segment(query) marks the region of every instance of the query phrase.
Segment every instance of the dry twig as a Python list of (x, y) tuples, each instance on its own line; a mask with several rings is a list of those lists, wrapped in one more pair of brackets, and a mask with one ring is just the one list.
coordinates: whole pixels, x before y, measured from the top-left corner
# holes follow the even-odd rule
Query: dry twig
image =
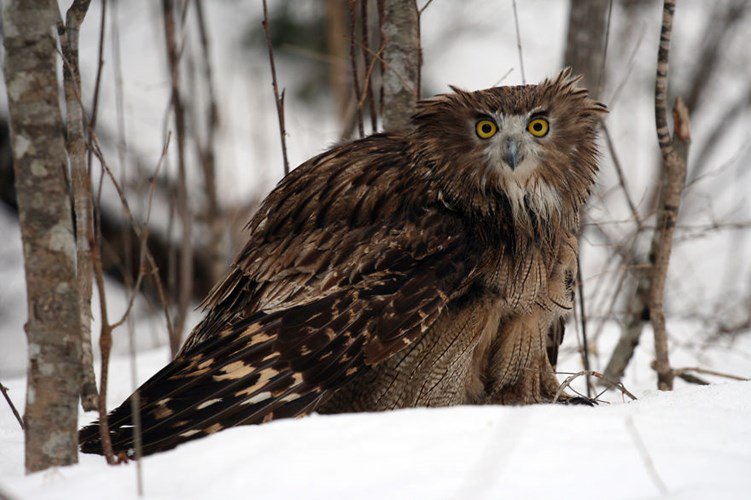
[(5, 387), (0, 381), (0, 391), (3, 395), (11, 410), (19, 424), (22, 430), (24, 430), (24, 425), (23, 420), (15, 406), (9, 396), (7, 387)]
[(681, 376), (689, 372), (693, 372), (701, 374), (706, 375), (714, 376), (739, 381), (747, 381), (751, 380), (751, 379), (727, 373), (699, 367), (685, 367), (683, 368), (673, 369), (674, 376)]
[(264, 18), (262, 22), (262, 26), (264, 31), (267, 43), (272, 78), (272, 82), (278, 118), (279, 128), (283, 159), (284, 171), (285, 176), (289, 173), (289, 163), (287, 155), (286, 136), (284, 113), (284, 90), (279, 95), (274, 57), (268, 20), (267, 0), (263, 0), (263, 10)]

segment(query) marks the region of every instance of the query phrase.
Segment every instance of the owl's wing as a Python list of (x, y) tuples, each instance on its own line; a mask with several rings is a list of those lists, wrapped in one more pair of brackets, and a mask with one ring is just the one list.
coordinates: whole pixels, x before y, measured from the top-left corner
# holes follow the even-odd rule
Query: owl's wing
[[(357, 373), (407, 347), (433, 324), (450, 299), (468, 286), (477, 264), (464, 238), (461, 223), (437, 208), (422, 208), (418, 218), (405, 216), (402, 221), (330, 220), (297, 231), (263, 232), (256, 226), (251, 242), (224, 284), (216, 290), (205, 324), (213, 331), (200, 338), (139, 389), (143, 452), (154, 453), (231, 426), (301, 415), (311, 411)], [(132, 447), (133, 431), (129, 399), (110, 414), (109, 423), (114, 450), (127, 452)], [(80, 431), (83, 452), (101, 452), (97, 423)], [(277, 216), (270, 215), (265, 227), (278, 223)]]

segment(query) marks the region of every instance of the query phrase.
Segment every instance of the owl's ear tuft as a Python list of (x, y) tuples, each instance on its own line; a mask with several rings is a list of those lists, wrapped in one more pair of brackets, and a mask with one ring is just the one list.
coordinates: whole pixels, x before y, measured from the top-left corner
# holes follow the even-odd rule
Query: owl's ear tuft
[(469, 93), (468, 92), (456, 86), (452, 85), (448, 85), (451, 90), (455, 93), (460, 95), (464, 95)]
[(583, 79), (583, 75), (579, 74), (574, 74), (573, 70), (569, 65), (559, 72), (559, 73), (551, 82), (553, 86), (557, 87), (561, 90), (572, 90), (576, 88), (578, 83)]

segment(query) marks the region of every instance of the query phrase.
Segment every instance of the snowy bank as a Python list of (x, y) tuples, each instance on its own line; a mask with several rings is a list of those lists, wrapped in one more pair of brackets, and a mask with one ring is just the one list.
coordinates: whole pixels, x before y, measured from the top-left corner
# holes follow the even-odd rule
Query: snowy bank
[[(367, 499), (604, 498), (745, 498), (751, 486), (751, 382), (735, 382), (704, 387), (686, 387), (671, 393), (651, 393), (634, 402), (589, 408), (545, 405), (526, 407), (463, 407), (443, 409), (416, 409), (374, 414), (319, 416), (232, 429), (143, 460), (145, 498)], [(0, 409), (0, 495), (21, 499), (117, 499), (136, 498), (134, 463), (109, 468), (100, 457), (83, 455), (79, 465), (43, 472), (27, 477), (23, 475), (23, 436), (7, 408)], [(19, 400), (24, 381), (18, 379), (9, 384)], [(114, 387), (113, 399), (129, 392), (127, 387)], [(150, 354), (157, 365), (162, 353)]]

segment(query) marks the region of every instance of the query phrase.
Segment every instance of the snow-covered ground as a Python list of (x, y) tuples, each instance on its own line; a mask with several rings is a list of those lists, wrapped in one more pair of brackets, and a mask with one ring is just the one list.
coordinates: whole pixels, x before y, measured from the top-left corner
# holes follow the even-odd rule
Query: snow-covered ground
[[(704, 387), (684, 387), (672, 393), (644, 392), (638, 401), (589, 408), (548, 405), (525, 407), (488, 406), (406, 410), (376, 414), (316, 416), (228, 430), (142, 460), (145, 499), (224, 498), (291, 499), (471, 499), (530, 498), (626, 499), (659, 498), (701, 499), (748, 498), (751, 479), (751, 382), (731, 382)], [(53, 469), (26, 477), (23, 473), (23, 435), (9, 411), (0, 407), (0, 498), (35, 499), (136, 499), (135, 463), (111, 467), (99, 456), (82, 455), (78, 466)], [(118, 357), (113, 364), (112, 402), (119, 401), (129, 393), (127, 359)], [(153, 351), (140, 357), (141, 373), (146, 377), (163, 363), (165, 351)], [(18, 401), (23, 393), (23, 379), (13, 379), (8, 385)], [(81, 423), (91, 420), (92, 414), (82, 416)]]

